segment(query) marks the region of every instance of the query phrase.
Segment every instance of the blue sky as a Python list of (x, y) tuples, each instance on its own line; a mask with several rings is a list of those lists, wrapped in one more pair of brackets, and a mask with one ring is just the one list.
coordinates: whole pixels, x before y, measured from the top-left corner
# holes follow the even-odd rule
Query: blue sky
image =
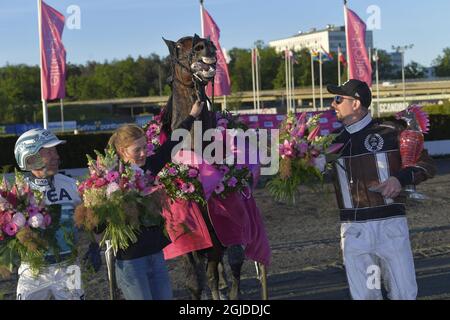
[[(68, 16), (67, 9), (70, 5), (78, 5), (81, 11), (81, 29), (65, 29), (63, 39), (67, 52), (67, 61), (74, 63), (84, 63), (89, 60), (102, 61), (141, 55), (146, 56), (152, 53), (164, 56), (168, 53), (161, 37), (173, 40), (196, 32), (200, 34), (200, 13), (198, 0), (47, 0), (46, 3)], [(221, 30), (221, 46), (227, 49), (235, 47), (250, 48), (256, 40), (262, 40), (266, 43), (295, 34), (300, 30), (306, 31), (314, 27), (323, 28), (328, 24), (343, 25), (343, 15), (342, 0), (205, 0), (205, 6), (218, 24)], [(381, 30), (374, 30), (374, 46), (384, 49), (390, 49), (392, 45), (400, 45), (415, 44), (414, 48), (406, 53), (406, 62), (414, 60), (428, 67), (445, 47), (450, 47), (450, 20), (448, 16), (450, 9), (450, 0), (430, 0), (421, 2), (408, 0), (349, 0), (349, 6), (366, 21), (371, 15), (365, 11), (373, 4), (380, 8), (381, 18)], [(22, 63), (38, 65), (37, 0), (0, 0), (0, 65)]]

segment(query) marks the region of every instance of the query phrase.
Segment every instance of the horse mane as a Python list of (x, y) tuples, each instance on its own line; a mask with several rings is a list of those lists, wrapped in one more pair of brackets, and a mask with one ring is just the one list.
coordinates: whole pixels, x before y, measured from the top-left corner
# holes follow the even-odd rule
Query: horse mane
[(171, 94), (165, 108), (161, 110), (162, 115), (161, 119), (162, 123), (162, 129), (166, 134), (170, 135), (172, 130), (171, 129), (172, 115), (173, 101), (172, 103), (173, 97)]

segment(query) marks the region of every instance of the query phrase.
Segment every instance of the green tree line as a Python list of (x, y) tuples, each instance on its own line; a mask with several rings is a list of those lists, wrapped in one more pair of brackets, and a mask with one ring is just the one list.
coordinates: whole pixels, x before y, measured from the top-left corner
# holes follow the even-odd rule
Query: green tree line
[[(153, 54), (146, 57), (141, 57), (101, 62), (88, 62), (84, 65), (68, 64), (66, 86), (67, 100), (75, 100), (108, 99), (149, 96), (166, 95), (170, 94), (170, 88), (166, 82), (170, 69), (170, 62), (168, 58)], [(36, 118), (40, 119), (40, 91), (39, 66), (15, 65), (7, 65), (0, 68), (0, 124), (12, 123), (35, 122)], [(260, 58), (260, 77), (262, 90), (281, 89), (285, 88), (285, 68), (284, 53), (277, 53), (274, 48), (267, 47), (262, 41), (257, 41)], [(251, 49), (233, 48), (228, 53), (231, 59), (228, 67), (231, 79), (233, 93), (252, 90), (251, 57)], [(311, 85), (311, 59), (308, 51), (295, 52), (294, 77), (296, 88)], [(394, 68), (387, 52), (379, 50), (379, 74), (381, 80), (401, 78), (401, 71)], [(435, 59), (434, 64), (437, 76), (442, 77), (450, 76), (450, 48), (445, 48), (442, 54)], [(337, 53), (332, 53), (335, 58), (331, 61), (323, 63), (323, 85), (338, 82)], [(411, 62), (405, 69), (406, 78), (421, 78), (425, 76), (425, 68), (416, 62)], [(319, 83), (319, 64), (315, 61), (315, 83)], [(341, 68), (344, 81), (345, 68)]]

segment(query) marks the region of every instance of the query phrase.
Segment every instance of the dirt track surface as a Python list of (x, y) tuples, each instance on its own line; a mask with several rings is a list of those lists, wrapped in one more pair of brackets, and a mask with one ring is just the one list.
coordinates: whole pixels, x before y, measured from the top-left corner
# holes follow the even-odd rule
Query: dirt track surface
[[(339, 245), (339, 220), (334, 191), (328, 182), (319, 193), (305, 188), (301, 188), (301, 195), (296, 206), (290, 206), (275, 202), (264, 188), (257, 189), (255, 193), (256, 200), (264, 218), (272, 250), (272, 263), (268, 269), (269, 299), (350, 299)], [(419, 203), (411, 202), (407, 204), (407, 214), (419, 288), (419, 299), (450, 299), (450, 159), (438, 159), (438, 174), (435, 178), (424, 183), (418, 187), (418, 191), (430, 196), (429, 200)], [(105, 264), (98, 274), (86, 274), (84, 280), (87, 299), (109, 299)], [(256, 276), (255, 267), (253, 261), (246, 261), (243, 266), (242, 279), (242, 299), (260, 299), (260, 286)], [(179, 259), (168, 261), (175, 299), (188, 299), (189, 296), (183, 285), (184, 275)], [(0, 292), (4, 299), (14, 299), (16, 276), (6, 280), (0, 280)]]

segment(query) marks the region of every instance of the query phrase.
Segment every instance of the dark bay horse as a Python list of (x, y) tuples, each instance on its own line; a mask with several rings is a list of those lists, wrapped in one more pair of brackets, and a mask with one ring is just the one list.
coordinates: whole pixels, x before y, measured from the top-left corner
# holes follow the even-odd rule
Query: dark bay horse
[[(172, 90), (172, 94), (169, 100), (162, 119), (163, 124), (162, 129), (168, 136), (188, 115), (195, 101), (199, 100), (205, 102), (204, 108), (200, 117), (203, 132), (208, 129), (216, 127), (216, 121), (215, 114), (209, 111), (207, 107), (208, 98), (205, 92), (206, 85), (214, 79), (216, 68), (216, 49), (213, 43), (208, 39), (204, 39), (194, 34), (194, 37), (183, 37), (176, 42), (164, 39), (169, 49), (171, 62), (171, 75), (169, 79)], [(203, 250), (191, 252), (182, 256), (184, 268), (186, 275), (186, 284), (191, 294), (192, 299), (200, 299), (206, 278), (207, 283), (214, 300), (219, 300), (219, 281), (220, 277), (219, 268), (225, 249), (219, 241), (211, 223), (207, 206), (199, 206), (208, 229), (214, 247)], [(229, 298), (238, 299), (240, 272), (244, 258), (242, 253), (239, 257), (239, 251), (237, 257), (231, 260), (234, 264), (230, 263), (233, 274), (233, 284)], [(206, 256), (206, 273), (204, 262)], [(193, 130), (191, 136), (194, 137)]]

